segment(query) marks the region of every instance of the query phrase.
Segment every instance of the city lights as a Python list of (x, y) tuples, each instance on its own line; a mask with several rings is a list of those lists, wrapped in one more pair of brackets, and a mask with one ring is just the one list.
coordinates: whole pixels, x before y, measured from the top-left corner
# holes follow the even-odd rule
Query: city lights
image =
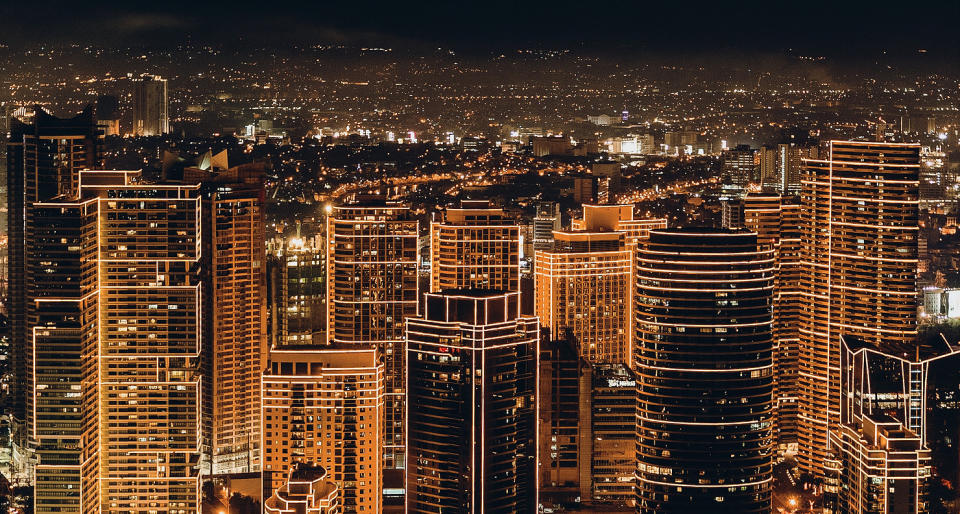
[(413, 2), (254, 4), (106, 2), (61, 6), (42, 1), (5, 4), (0, 50), (0, 512), (44, 514), (446, 514), (594, 512), (760, 514), (927, 514), (959, 511), (960, 321), (960, 79), (956, 6), (935, 2), (911, 10), (892, 4), (814, 6), (775, 1), (733, 6), (694, 1), (675, 6), (472, 2), (429, 7)]

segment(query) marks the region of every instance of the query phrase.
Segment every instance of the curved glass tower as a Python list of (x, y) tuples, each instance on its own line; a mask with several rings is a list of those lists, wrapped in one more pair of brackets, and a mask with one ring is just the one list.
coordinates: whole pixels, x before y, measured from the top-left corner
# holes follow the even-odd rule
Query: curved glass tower
[(638, 253), (637, 319), (634, 366), (638, 373), (637, 490), (637, 512), (770, 512), (773, 453), (772, 420), (773, 362), (772, 320), (773, 250), (758, 250), (755, 232), (699, 228), (652, 231), (649, 240)]

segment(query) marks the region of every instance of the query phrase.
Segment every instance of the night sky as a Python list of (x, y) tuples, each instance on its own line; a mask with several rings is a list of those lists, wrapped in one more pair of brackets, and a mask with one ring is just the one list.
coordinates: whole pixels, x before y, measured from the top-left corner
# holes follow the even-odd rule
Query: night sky
[(0, 41), (15, 47), (43, 42), (151, 46), (161, 47), (184, 41), (285, 46), (296, 43), (336, 43), (391, 46), (397, 48), (450, 48), (463, 52), (489, 53), (525, 47), (545, 49), (566, 48), (579, 51), (623, 55), (638, 53), (770, 52), (836, 56), (873, 56), (885, 51), (892, 55), (910, 56), (925, 48), (928, 55), (947, 60), (960, 60), (960, 1), (905, 2), (839, 2), (771, 0), (767, 2), (683, 1), (632, 2), (556, 1), (389, 1), (283, 2), (279, 1), (235, 2), (173, 1), (73, 2), (4, 1), (0, 7)]

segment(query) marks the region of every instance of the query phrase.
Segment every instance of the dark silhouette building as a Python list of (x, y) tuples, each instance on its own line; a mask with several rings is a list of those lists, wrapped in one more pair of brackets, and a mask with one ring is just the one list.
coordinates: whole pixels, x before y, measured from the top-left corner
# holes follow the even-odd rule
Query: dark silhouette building
[(681, 512), (769, 512), (771, 508), (771, 486), (774, 445), (772, 428), (773, 352), (772, 316), (773, 250), (758, 250), (756, 233), (739, 230), (688, 228), (671, 230), (654, 230), (638, 254), (636, 351), (634, 366), (638, 373), (637, 446), (637, 511), (642, 513)]
[(133, 133), (138, 136), (154, 136), (169, 133), (168, 95), (167, 80), (158, 76), (144, 75), (140, 80), (136, 81), (136, 86), (134, 92), (134, 110)]
[(34, 203), (47, 201), (61, 195), (75, 194), (78, 190), (79, 170), (97, 167), (101, 161), (99, 135), (92, 106), (85, 108), (83, 112), (72, 118), (59, 118), (48, 113), (37, 105), (32, 125), (14, 119), (10, 120), (10, 137), (7, 143), (8, 246), (8, 311), (11, 323), (12, 401), (14, 458), (16, 466), (22, 468), (32, 460), (30, 446), (36, 446), (32, 417), (33, 413), (32, 338), (28, 332), (28, 318), (34, 317), (32, 300), (37, 295), (30, 284), (27, 258), (34, 246), (26, 230)]
[(466, 513), (497, 512), (534, 513), (537, 505), (536, 462), (536, 373), (538, 360), (539, 326), (536, 318), (520, 316), (520, 293), (482, 290), (450, 290), (426, 295), (424, 316), (407, 320), (407, 447), (406, 512)]

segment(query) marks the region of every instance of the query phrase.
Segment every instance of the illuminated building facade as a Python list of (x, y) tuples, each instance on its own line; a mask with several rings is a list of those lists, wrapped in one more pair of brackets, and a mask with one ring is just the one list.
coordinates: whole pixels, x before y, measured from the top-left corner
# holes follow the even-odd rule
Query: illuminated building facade
[(744, 228), (744, 204), (742, 199), (738, 197), (736, 198), (726, 198), (721, 201), (721, 227), (731, 229)]
[(540, 487), (541, 504), (548, 508), (579, 503), (597, 508), (621, 508), (635, 504), (636, 446), (636, 379), (634, 373), (624, 364), (593, 364), (580, 357), (576, 343), (568, 333), (563, 339), (544, 343), (541, 348), (539, 434)]
[(97, 364), (97, 213), (95, 201), (61, 201), (35, 202), (31, 207), (27, 225), (31, 250), (27, 274), (27, 286), (36, 292), (30, 323), (31, 345), (34, 349), (32, 376), (36, 378), (32, 395), (35, 408), (36, 457), (34, 499), (34, 513), (66, 512), (77, 513), (95, 511), (98, 505), (96, 473), (98, 444), (96, 423), (98, 371)]
[(9, 202), (7, 171), (7, 150), (9, 127), (11, 119), (7, 111), (0, 115), (0, 313), (9, 316), (8, 294), (9, 276)]
[(264, 447), (263, 484), (265, 498), (284, 487), (288, 475), (298, 463), (316, 463), (329, 471), (329, 477), (340, 489), (340, 504), (343, 512), (382, 512), (383, 436), (385, 385), (385, 368), (377, 346), (346, 345), (303, 347), (271, 350), (268, 367), (263, 376), (263, 443)]
[(648, 238), (651, 231), (661, 229), (667, 228), (667, 220), (662, 218), (640, 219), (636, 219), (631, 217), (626, 219), (621, 219), (617, 225), (617, 230), (624, 232), (627, 236), (628, 245), (632, 245), (635, 251), (640, 242)]
[(202, 325), (202, 290), (199, 274), (201, 255), (201, 185), (173, 185), (144, 183), (138, 172), (86, 172), (81, 174), (81, 198), (96, 198), (98, 214), (99, 382), (99, 475), (101, 512), (133, 512), (154, 510), (175, 513), (187, 513), (199, 510), (200, 408), (201, 388), (200, 361)]
[(722, 169), (724, 177), (738, 187), (745, 188), (753, 181), (757, 168), (754, 157), (754, 152), (749, 145), (738, 145), (737, 147), (724, 151), (722, 158)]
[(538, 502), (536, 461), (537, 385), (539, 339), (539, 325), (536, 318), (520, 316), (520, 294), (477, 290), (453, 290), (426, 294), (424, 316), (407, 319), (408, 404), (417, 408), (408, 409), (406, 508), (408, 512), (536, 512)]
[(271, 321), (273, 325), (271, 339), (273, 346), (286, 346), (321, 344), (326, 341), (326, 312), (325, 308), (326, 290), (326, 244), (321, 236), (306, 237), (296, 236), (282, 243), (282, 248), (277, 251), (273, 283), (275, 290), (271, 292)]
[(29, 215), (32, 252), (28, 261), (29, 285), (37, 291), (29, 321), (36, 358), (31, 369), (37, 378), (32, 396), (37, 398), (35, 427), (39, 439), (35, 512), (122, 512), (155, 511), (187, 513), (199, 510), (200, 409), (202, 384), (200, 371), (201, 311), (202, 299), (199, 266), (202, 254), (200, 185), (147, 184), (137, 172), (85, 171), (78, 175), (79, 199), (61, 196), (46, 202), (33, 202)]
[(770, 249), (774, 250), (775, 268), (773, 322), (774, 332), (775, 426), (778, 444), (782, 450), (794, 452), (797, 439), (798, 354), (800, 307), (800, 285), (803, 272), (800, 259), (800, 207), (798, 199), (794, 197), (764, 194), (749, 194), (743, 198), (743, 211), (744, 227), (758, 234), (758, 244), (761, 249)]
[(919, 194), (923, 203), (935, 203), (939, 200), (955, 197), (957, 179), (956, 170), (950, 170), (950, 161), (945, 153), (938, 146), (934, 149), (924, 146), (921, 152), (921, 164)]
[(771, 188), (783, 194), (797, 195), (801, 190), (801, 178), (804, 159), (817, 159), (819, 154), (819, 147), (815, 144), (802, 144), (794, 142), (761, 147), (759, 152), (761, 183), (764, 188)]
[[(634, 207), (630, 205), (599, 205), (583, 204), (583, 217), (571, 220), (571, 231), (575, 232), (592, 233), (618, 232), (624, 234), (624, 249), (630, 252), (631, 267), (628, 279), (633, 283), (637, 275), (636, 262), (636, 253), (640, 245), (648, 238), (651, 231), (667, 228), (667, 220), (659, 218), (642, 219), (634, 217)], [(629, 365), (633, 364), (632, 350), (634, 325), (633, 321), (635, 303), (632, 298), (635, 288), (631, 283), (629, 292), (625, 294), (623, 300), (628, 294), (631, 298), (625, 310), (629, 320), (626, 327), (627, 356), (626, 360), (620, 361)], [(535, 292), (538, 296), (546, 293), (539, 290)], [(541, 317), (541, 322), (545, 322), (545, 318)]]
[(893, 419), (882, 416), (863, 415), (859, 429), (845, 424), (831, 434), (831, 439), (837, 450), (843, 477), (840, 482), (837, 513), (873, 513), (884, 514), (894, 512), (921, 514), (929, 511), (927, 492), (931, 471), (931, 451), (923, 446), (920, 436)]
[(535, 255), (535, 313), (551, 334), (558, 334), (567, 328), (578, 342), (583, 356), (591, 362), (630, 363), (632, 323), (633, 256), (631, 250), (626, 246), (624, 233), (609, 230), (603, 231), (554, 231), (554, 247), (550, 250), (538, 250)]
[(403, 468), (403, 450), (404, 374), (404, 320), (417, 314), (418, 290), (418, 221), (412, 217), (407, 206), (372, 199), (353, 204), (334, 207), (327, 221), (328, 248), (327, 255), (327, 304), (328, 308), (327, 327), (328, 340), (335, 344), (376, 344), (381, 350), (386, 364), (385, 465), (391, 469)]
[(37, 379), (35, 387), (38, 450), (36, 512), (122, 512), (155, 511), (185, 513), (198, 512), (202, 382), (200, 370), (202, 285), (200, 279), (202, 205), (199, 185), (150, 184), (137, 172), (84, 171), (78, 175), (79, 200), (66, 195), (31, 205), (28, 225), (36, 251), (29, 256), (29, 285), (38, 292), (29, 319), (36, 358), (32, 370)]
[(215, 474), (254, 472), (260, 470), (260, 376), (265, 366), (267, 353), (267, 324), (266, 301), (264, 194), (261, 171), (237, 167), (205, 178), (206, 201), (212, 221), (208, 230), (212, 305), (212, 333), (209, 339), (212, 362), (212, 417), (213, 470)]
[(168, 95), (167, 80), (157, 76), (145, 75), (135, 82), (135, 87), (133, 97), (134, 123), (134, 136), (155, 136), (169, 133)]
[(11, 117), (9, 127), (10, 135), (6, 148), (8, 210), (7, 214), (8, 292), (7, 311), (10, 320), (11, 340), (12, 395), (10, 404), (13, 421), (13, 459), (18, 472), (29, 473), (32, 450), (37, 441), (33, 418), (34, 402), (32, 330), (28, 325), (33, 315), (34, 299), (39, 293), (28, 286), (30, 279), (27, 259), (31, 256), (33, 243), (28, 241), (31, 236), (25, 229), (33, 202), (45, 202), (61, 195), (75, 196), (77, 192), (79, 170), (97, 167), (101, 157), (101, 146), (91, 106), (75, 117), (62, 119), (48, 114), (38, 106), (35, 110), (33, 124), (25, 124)]
[[(839, 513), (887, 513), (922, 514), (932, 511), (928, 493), (932, 476), (932, 453), (927, 443), (928, 425), (927, 386), (931, 362), (957, 354), (957, 347), (939, 350), (940, 345), (922, 345), (913, 349), (901, 348), (887, 354), (855, 338), (844, 338), (841, 343), (840, 388), (842, 392), (840, 423), (830, 431), (831, 450), (838, 463), (827, 469), (826, 504)], [(887, 406), (890, 398), (895, 400)]]
[(779, 176), (777, 170), (777, 150), (776, 146), (763, 145), (758, 149), (759, 171), (760, 182), (762, 189), (780, 191), (779, 185)]
[(553, 244), (553, 231), (561, 229), (561, 220), (560, 205), (556, 202), (548, 201), (537, 204), (536, 209), (536, 214), (532, 221), (533, 229), (533, 244), (534, 250), (547, 249), (551, 248)]
[(264, 513), (269, 514), (339, 514), (343, 512), (340, 507), (339, 490), (336, 484), (330, 480), (328, 474), (324, 468), (320, 466), (305, 464), (298, 464), (289, 473), (286, 483), (275, 491), (264, 503)]
[(8, 294), (9, 278), (9, 207), (7, 155), (7, 149), (9, 129), (11, 118), (8, 111), (4, 110), (0, 116), (0, 313), (9, 316)]
[(773, 250), (758, 250), (756, 233), (721, 229), (693, 228), (653, 231), (638, 255), (636, 356), (637, 386), (637, 512), (769, 512), (771, 508), (773, 452), (772, 413), (773, 371), (772, 294), (774, 285)]
[(798, 351), (798, 461), (801, 470), (819, 476), (824, 475), (824, 464), (831, 465), (827, 433), (836, 428), (840, 413), (840, 337), (855, 338), (878, 348), (900, 348), (912, 346), (917, 336), (916, 271), (918, 260), (918, 176), (920, 164), (919, 145), (886, 143), (831, 141), (824, 159), (805, 161), (801, 202), (801, 260), (803, 264)]
[(436, 292), (449, 289), (479, 288), (518, 291), (520, 274), (520, 227), (517, 222), (507, 217), (501, 208), (492, 208), (487, 201), (463, 200), (459, 208), (448, 208), (442, 214), (442, 219), (431, 221), (431, 291)]
[(630, 369), (625, 364), (591, 364), (583, 367), (585, 374), (580, 384), (590, 387), (580, 393), (590, 399), (589, 408), (581, 408), (580, 415), (582, 435), (581, 440), (589, 445), (589, 484), (584, 500), (596, 505), (631, 505), (635, 500), (636, 448), (636, 379)]

